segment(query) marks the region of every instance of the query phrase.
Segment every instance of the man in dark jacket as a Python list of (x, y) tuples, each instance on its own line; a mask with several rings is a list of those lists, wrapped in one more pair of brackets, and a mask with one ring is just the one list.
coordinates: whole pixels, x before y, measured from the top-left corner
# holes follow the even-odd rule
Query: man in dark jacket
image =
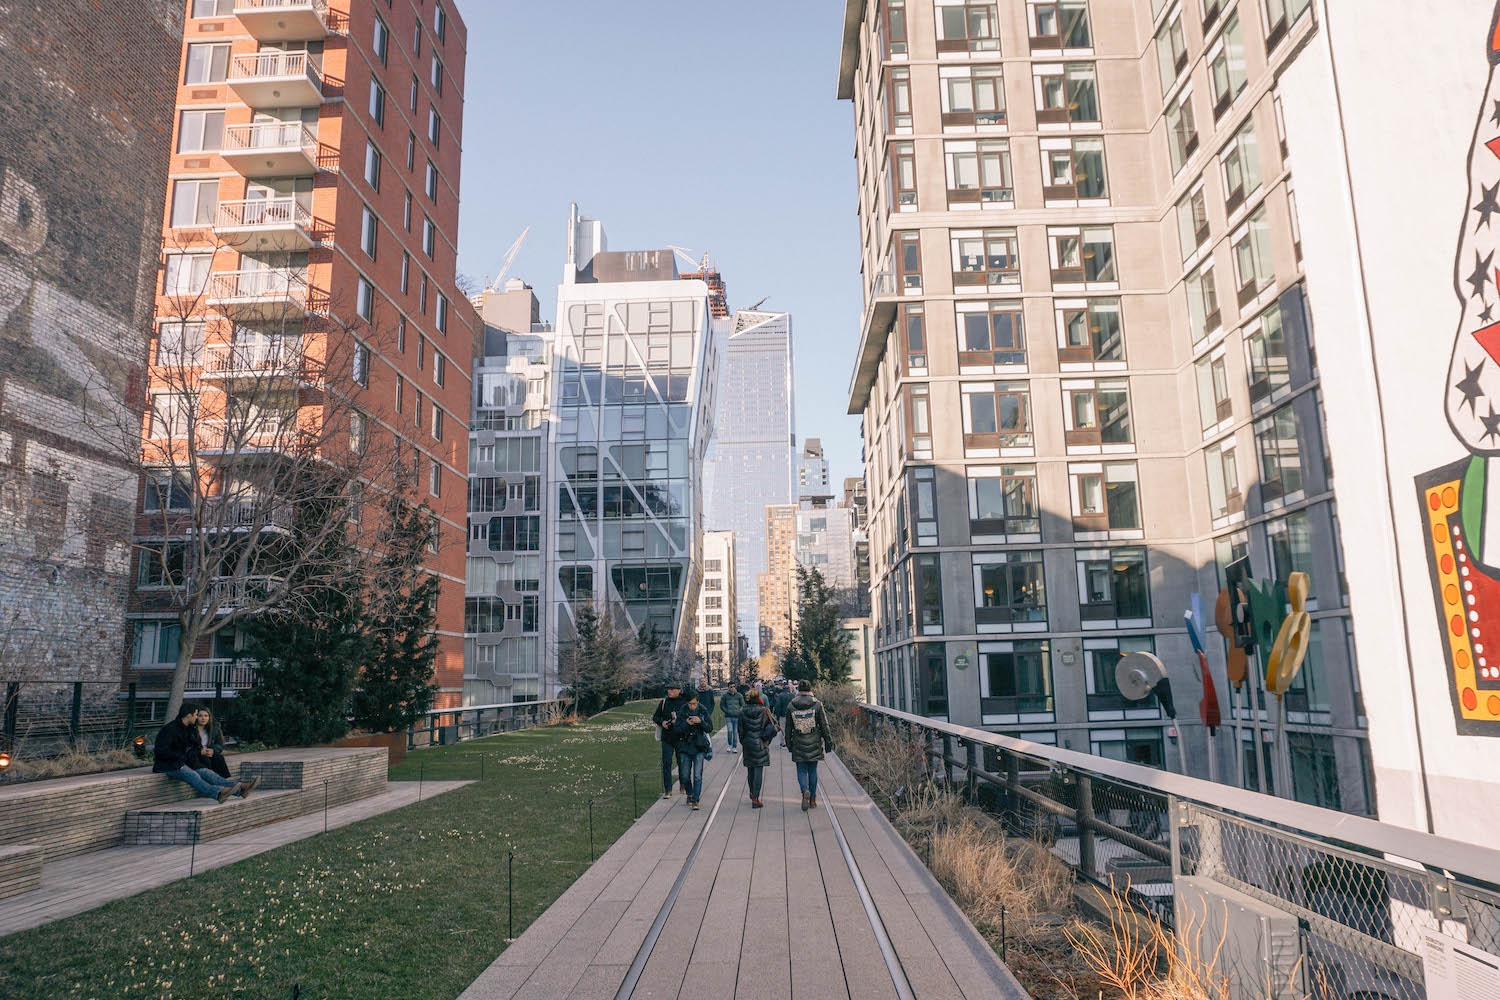
[(788, 687), (784, 687), (779, 690), (771, 707), (773, 716), (782, 728), (783, 738), (783, 745), (787, 745), (786, 741), (788, 737), (784, 721), (786, 717), (788, 707), (794, 696)]
[(711, 735), (712, 723), (695, 693), (689, 693), (687, 700), (678, 711), (675, 726), (679, 781), (687, 797), (689, 805), (696, 811), (699, 807), (704, 759), (711, 749)]
[(716, 703), (716, 697), (712, 687), (709, 682), (707, 676), (702, 676), (699, 681), (696, 690), (700, 706), (710, 718), (714, 711)]
[(658, 705), (653, 715), (653, 720), (661, 742), (661, 771), (664, 790), (662, 799), (670, 799), (672, 792), (672, 785), (677, 743), (677, 735), (675, 729), (678, 713), (684, 702), (681, 696), (681, 687), (675, 684), (669, 684), (666, 689), (666, 696)]
[(163, 725), (155, 740), (153, 771), (188, 784), (199, 796), (215, 798), (221, 803), (236, 792), (245, 797), (259, 782), (258, 777), (244, 784), (220, 776), (208, 768), (192, 766), (201, 745), (196, 724), (199, 710), (197, 706), (184, 703), (180, 708), (176, 720)]
[(796, 767), (799, 785), (801, 789), (801, 806), (803, 811), (816, 806), (817, 778), (817, 765), (833, 747), (824, 708), (820, 701), (812, 696), (810, 683), (805, 680), (798, 682), (798, 695), (787, 704), (784, 738)]
[(745, 698), (741, 691), (731, 686), (719, 701), (725, 717), (725, 732), (729, 753), (738, 753), (738, 718), (745, 705)]

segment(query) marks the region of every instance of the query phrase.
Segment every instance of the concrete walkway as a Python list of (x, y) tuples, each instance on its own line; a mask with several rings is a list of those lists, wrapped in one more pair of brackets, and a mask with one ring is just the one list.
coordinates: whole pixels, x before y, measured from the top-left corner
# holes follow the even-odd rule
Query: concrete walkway
[[(129, 846), (112, 848), (44, 863), (41, 888), (0, 900), (0, 936), (61, 919), (125, 897), (199, 873), (226, 865), (324, 832), (325, 816), (321, 810), (190, 847)], [(433, 781), (419, 782), (389, 782), (384, 793), (328, 809), (326, 819), (327, 829), (335, 829), (413, 803), (428, 798), (470, 783), (465, 781)]]
[(971, 1000), (1026, 997), (995, 955), (836, 758), (820, 766), (819, 808), (803, 814), (794, 766), (784, 748), (774, 750), (761, 797), (767, 808), (752, 811), (740, 758), (723, 752), (720, 736), (715, 757), (705, 769), (701, 811), (691, 812), (680, 795), (655, 804), (464, 992), (459, 1000), (616, 1000), (620, 998), (706, 1000)]

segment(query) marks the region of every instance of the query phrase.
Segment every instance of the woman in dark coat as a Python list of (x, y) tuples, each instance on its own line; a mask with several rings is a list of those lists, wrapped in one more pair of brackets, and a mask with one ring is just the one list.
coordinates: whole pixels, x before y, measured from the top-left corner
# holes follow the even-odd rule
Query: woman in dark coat
[(194, 766), (209, 768), (224, 778), (230, 778), (230, 769), (224, 754), (224, 737), (210, 709), (199, 709), (197, 720), (197, 728), (199, 747), (195, 755), (196, 761)]
[(747, 770), (749, 792), (753, 808), (763, 808), (760, 798), (764, 769), (770, 765), (770, 741), (762, 739), (762, 732), (768, 724), (774, 725), (770, 712), (766, 707), (759, 692), (752, 689), (746, 696), (746, 703), (737, 720), (742, 751), (742, 761)]

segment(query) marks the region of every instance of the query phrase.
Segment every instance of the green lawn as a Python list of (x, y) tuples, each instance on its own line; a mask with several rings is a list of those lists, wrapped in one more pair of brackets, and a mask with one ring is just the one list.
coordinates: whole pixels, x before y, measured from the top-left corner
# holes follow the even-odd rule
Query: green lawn
[(659, 795), (658, 748), (648, 724), (655, 701), (644, 701), (602, 714), (583, 726), (536, 729), (412, 753), (391, 777), (412, 780), (479, 779), (476, 784), (54, 923), (0, 939), (0, 998), (124, 997), (285, 1000), (300, 983), (302, 999), (452, 1000), (504, 949), (507, 932), (506, 860), (514, 852), (514, 931), (519, 933), (589, 865), (588, 802), (594, 798), (594, 847), (599, 854), (634, 821), (631, 775), (639, 775), (639, 806), (644, 811)]

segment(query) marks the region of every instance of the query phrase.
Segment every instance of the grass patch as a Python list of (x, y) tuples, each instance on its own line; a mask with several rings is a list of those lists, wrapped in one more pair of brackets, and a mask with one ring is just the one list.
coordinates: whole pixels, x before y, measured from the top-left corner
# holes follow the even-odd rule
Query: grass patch
[(504, 949), (507, 932), (506, 860), (514, 852), (514, 933), (518, 935), (589, 866), (588, 801), (594, 798), (594, 847), (599, 854), (633, 822), (631, 775), (638, 775), (642, 811), (657, 797), (658, 751), (648, 719), (656, 703), (644, 700), (578, 724), (539, 728), (412, 753), (390, 774), (393, 780), (485, 779), (476, 784), (54, 923), (0, 939), (0, 996), (33, 998), (136, 997), (215, 1000), (228, 997), (285, 1000), (299, 983), (303, 1000), (386, 1000), (397, 993), (405, 1000), (452, 1000)]

